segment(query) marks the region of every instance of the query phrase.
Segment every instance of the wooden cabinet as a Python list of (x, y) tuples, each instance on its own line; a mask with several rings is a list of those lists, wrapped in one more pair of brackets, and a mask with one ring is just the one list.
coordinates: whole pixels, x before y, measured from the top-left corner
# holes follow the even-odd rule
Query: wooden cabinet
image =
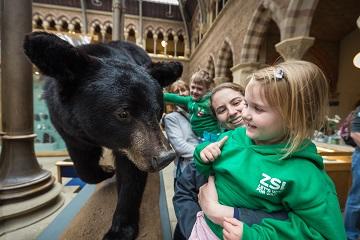
[(355, 148), (348, 146), (329, 144), (315, 142), (318, 150), (319, 154), (323, 156), (324, 161), (326, 170), (328, 174), (332, 179), (335, 185), (339, 200), (339, 203), (342, 210), (344, 209), (347, 197), (351, 184), (351, 166), (352, 154)]

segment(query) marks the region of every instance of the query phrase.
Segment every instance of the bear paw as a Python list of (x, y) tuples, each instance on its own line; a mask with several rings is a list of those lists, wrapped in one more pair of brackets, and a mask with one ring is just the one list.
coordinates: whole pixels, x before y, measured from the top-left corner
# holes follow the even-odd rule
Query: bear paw
[(117, 228), (115, 230), (113, 226), (112, 226), (110, 230), (104, 235), (103, 240), (135, 240), (138, 234), (138, 226), (132, 225), (126, 225), (124, 226), (115, 227)]

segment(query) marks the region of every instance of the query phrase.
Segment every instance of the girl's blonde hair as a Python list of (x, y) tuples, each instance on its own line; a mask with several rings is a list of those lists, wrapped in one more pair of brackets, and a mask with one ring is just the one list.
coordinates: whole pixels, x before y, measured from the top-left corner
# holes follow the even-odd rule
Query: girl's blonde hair
[(203, 86), (207, 89), (211, 89), (214, 83), (213, 79), (212, 78), (209, 73), (205, 70), (202, 69), (196, 72), (191, 76), (190, 83), (192, 82), (196, 84), (202, 85)]
[(174, 93), (179, 89), (184, 89), (189, 90), (189, 87), (185, 81), (181, 80), (178, 80), (176, 81), (170, 85), (169, 90), (170, 93)]
[[(262, 95), (271, 107), (275, 107), (281, 116), (285, 123), (285, 127), (287, 130), (287, 137), (288, 141), (285, 150), (284, 158), (303, 147), (304, 140), (312, 137), (315, 130), (319, 129), (323, 126), (328, 109), (328, 83), (324, 74), (319, 67), (312, 63), (304, 61), (290, 60), (274, 66), (261, 69), (249, 76), (249, 81), (254, 81), (262, 85)], [(247, 86), (251, 87), (251, 83)]]

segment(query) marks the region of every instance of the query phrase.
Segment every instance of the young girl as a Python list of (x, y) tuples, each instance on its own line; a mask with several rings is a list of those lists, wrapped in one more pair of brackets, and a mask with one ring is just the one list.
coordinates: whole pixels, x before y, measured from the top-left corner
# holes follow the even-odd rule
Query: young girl
[[(178, 222), (177, 223), (174, 234), (174, 240), (184, 239), (188, 239), (196, 219), (196, 213), (201, 210), (197, 198), (199, 187), (206, 183), (207, 178), (197, 172), (194, 164), (192, 161), (184, 170), (177, 180), (173, 202)], [(243, 96), (244, 88), (237, 84), (233, 83), (222, 83), (211, 90), (211, 108), (220, 124), (224, 126), (227, 129), (232, 129), (242, 126), (242, 119), (241, 117), (244, 106)], [(250, 225), (254, 223), (259, 223), (261, 219), (268, 218), (287, 219), (287, 212), (267, 213), (263, 211), (255, 211), (242, 208), (235, 211), (239, 212), (237, 218)], [(178, 237), (180, 231), (183, 236), (182, 239)]]
[(193, 74), (190, 81), (190, 96), (180, 96), (176, 94), (168, 93), (164, 93), (164, 101), (182, 105), (186, 106), (189, 111), (190, 115), (190, 123), (194, 132), (199, 138), (204, 139), (211, 141), (217, 140), (218, 134), (221, 130), (215, 117), (211, 113), (209, 101), (210, 101), (210, 96), (209, 91), (213, 83), (209, 73), (204, 70), (200, 70)]
[[(303, 61), (288, 61), (275, 66), (259, 70), (251, 76), (245, 91), (245, 107), (242, 114), (247, 128), (239, 128), (225, 133), (221, 136), (219, 141), (206, 148), (209, 143), (203, 143), (196, 148), (194, 157), (198, 170), (205, 175), (215, 172), (215, 179), (210, 178), (206, 191), (207, 195), (206, 204), (200, 204), (206, 216), (200, 212), (194, 227), (190, 239), (223, 239), (223, 225), (225, 239), (258, 239), (264, 237), (268, 239), (345, 239), (345, 234), (342, 217), (334, 185), (324, 170), (324, 164), (322, 158), (317, 153), (316, 146), (309, 140), (315, 129), (319, 129), (323, 125), (328, 103), (328, 86), (324, 75), (316, 65)], [(289, 211), (289, 220), (283, 221), (268, 218), (263, 220), (260, 224), (250, 226), (240, 221), (231, 218), (234, 213), (232, 206), (263, 210), (269, 212), (284, 210)], [(202, 235), (204, 229), (210, 230), (206, 237)], [(200, 190), (200, 198), (204, 195)]]

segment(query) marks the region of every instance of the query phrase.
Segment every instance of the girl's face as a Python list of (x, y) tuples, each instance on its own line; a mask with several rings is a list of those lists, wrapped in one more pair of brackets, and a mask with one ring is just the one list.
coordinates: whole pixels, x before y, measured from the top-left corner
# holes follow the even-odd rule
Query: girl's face
[(192, 81), (190, 85), (190, 94), (192, 98), (194, 101), (198, 101), (207, 91), (206, 87), (202, 85), (195, 83)]
[(174, 93), (175, 93), (181, 96), (188, 96), (189, 94), (189, 90), (185, 87), (179, 87), (179, 86), (175, 88), (173, 92)]
[(266, 145), (278, 143), (282, 142), (286, 136), (285, 125), (284, 121), (281, 117), (279, 113), (274, 107), (270, 106), (263, 96), (262, 87), (260, 84), (253, 80), (251, 80), (247, 86), (245, 90), (245, 106), (243, 112), (243, 118), (245, 123), (247, 136), (253, 140), (257, 144), (262, 145)]
[(225, 124), (227, 128), (233, 129), (242, 125), (243, 124), (242, 115), (242, 111), (244, 107), (243, 97), (240, 92), (237, 91), (230, 88), (225, 88), (218, 91), (212, 95), (212, 106), (216, 115), (218, 122)]

